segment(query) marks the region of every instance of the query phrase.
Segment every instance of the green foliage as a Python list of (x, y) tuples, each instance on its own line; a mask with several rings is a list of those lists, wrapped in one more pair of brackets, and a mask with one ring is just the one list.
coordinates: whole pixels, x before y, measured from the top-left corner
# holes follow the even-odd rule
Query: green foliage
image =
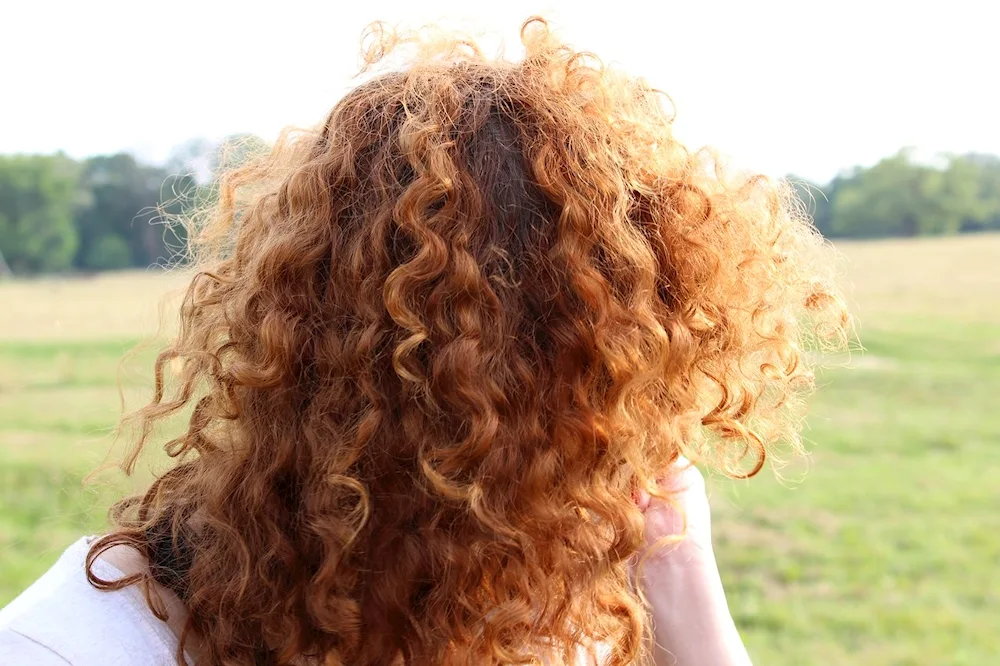
[(83, 262), (84, 266), (96, 270), (112, 270), (126, 268), (131, 264), (131, 252), (128, 244), (122, 236), (110, 233), (98, 238), (90, 244)]
[(254, 135), (233, 135), (214, 148), (204, 141), (192, 141), (175, 154), (167, 167), (139, 163), (131, 154), (101, 155), (77, 162), (61, 154), (50, 156), (0, 156), (0, 271), (27, 274), (76, 270), (95, 271), (180, 263), (186, 258), (187, 233), (180, 219), (192, 208), (209, 204), (214, 191), (212, 182), (198, 182), (214, 178), (221, 169), (230, 169), (267, 150), (267, 144)]
[(912, 236), (927, 234), (953, 233), (959, 230), (963, 215), (971, 203), (961, 196), (968, 193), (954, 187), (956, 179), (946, 177), (945, 172), (925, 166), (913, 164), (907, 153), (901, 152), (894, 156), (883, 160), (870, 169), (858, 170), (839, 191), (833, 207), (833, 230), (840, 235), (854, 237)]
[(839, 177), (832, 180), (829, 184), (822, 186), (816, 183), (790, 175), (789, 180), (794, 188), (797, 196), (801, 200), (819, 232), (828, 237), (833, 235), (832, 205), (843, 180)]
[(792, 182), (820, 232), (829, 237), (866, 238), (951, 234), (956, 232), (1000, 228), (1000, 158), (988, 155), (947, 156), (941, 165), (922, 164), (915, 161), (911, 152), (904, 150), (868, 168), (857, 168), (839, 176), (823, 186), (791, 177)]
[(0, 156), (0, 247), (13, 273), (59, 272), (69, 268), (80, 238), (73, 224), (73, 209), (78, 197), (78, 167), (73, 161), (61, 154), (50, 156)]
[(975, 204), (963, 220), (962, 230), (971, 230), (1000, 229), (1000, 156), (975, 154), (968, 154), (963, 156), (952, 158), (952, 167), (949, 171), (954, 179), (960, 181), (962, 186), (969, 189), (969, 196), (975, 200)]
[(224, 139), (214, 152), (210, 165), (215, 173), (232, 170), (256, 158), (266, 154), (270, 148), (268, 144), (260, 138), (252, 134), (241, 133), (231, 135)]
[[(185, 198), (195, 184), (189, 176), (170, 177), (165, 169), (139, 164), (131, 155), (123, 154), (90, 158), (84, 163), (83, 182), (90, 194), (89, 204), (78, 212), (76, 220), (81, 240), (75, 263), (80, 268), (99, 270), (104, 269), (169, 263), (183, 244), (183, 238), (172, 238), (173, 228), (165, 223), (180, 212)], [(104, 257), (104, 251), (112, 251), (112, 256)]]

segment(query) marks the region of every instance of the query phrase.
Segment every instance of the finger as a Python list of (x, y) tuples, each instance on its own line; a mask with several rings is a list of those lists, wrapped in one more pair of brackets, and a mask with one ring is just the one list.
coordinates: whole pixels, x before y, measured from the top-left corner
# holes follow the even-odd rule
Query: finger
[(690, 460), (683, 456), (678, 456), (667, 473), (657, 479), (657, 486), (664, 491), (674, 493), (682, 493), (704, 485), (704, 478), (701, 472)]
[[(686, 492), (700, 483), (703, 484), (703, 478), (700, 471), (685, 456), (678, 456), (668, 472), (658, 477), (655, 481), (656, 488), (660, 493), (678, 494)], [(649, 491), (643, 488), (638, 488), (633, 495), (633, 499), (640, 510), (645, 512), (649, 507), (652, 501), (652, 497)]]

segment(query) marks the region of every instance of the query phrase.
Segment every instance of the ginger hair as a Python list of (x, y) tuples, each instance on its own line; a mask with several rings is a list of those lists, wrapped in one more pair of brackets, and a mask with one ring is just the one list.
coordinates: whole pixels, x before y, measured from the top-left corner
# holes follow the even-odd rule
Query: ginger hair
[(435, 31), (400, 33), (376, 23), (364, 42), (368, 78), (345, 96), (315, 130), (286, 133), (268, 155), (225, 173), (216, 199), (191, 241), (200, 268), (185, 294), (178, 333), (155, 363), (155, 396), (126, 420), (140, 428), (125, 470), (130, 471), (162, 420), (188, 413), (187, 428), (164, 446), (176, 463), (139, 496), (124, 499), (113, 508), (113, 530), (92, 545), (88, 564), (111, 546), (129, 545), (150, 559), (151, 574), (91, 583), (108, 590), (158, 580), (179, 594), (189, 612), (185, 631), (201, 637), (204, 665), (319, 664), (334, 665), (576, 663), (581, 655), (616, 666), (645, 660), (650, 621), (628, 570), (643, 541), (643, 519), (632, 498), (683, 454), (739, 477), (756, 473), (775, 446), (798, 448), (802, 397), (813, 385), (806, 349), (842, 341), (849, 322), (818, 236), (783, 182), (726, 170), (706, 151), (689, 151), (674, 138), (666, 95), (563, 44), (542, 19), (530, 19), (521, 29), (525, 55), (518, 61), (487, 57), (466, 37)]

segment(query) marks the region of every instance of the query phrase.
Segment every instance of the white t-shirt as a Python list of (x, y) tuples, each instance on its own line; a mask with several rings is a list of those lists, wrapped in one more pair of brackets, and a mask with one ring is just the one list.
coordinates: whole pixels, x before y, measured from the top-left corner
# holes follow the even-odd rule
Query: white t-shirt
[[(86, 577), (85, 560), (91, 539), (83, 538), (69, 547), (54, 566), (22, 594), (0, 611), (0, 666), (176, 666), (177, 638), (166, 624), (152, 614), (140, 589), (134, 585), (119, 591), (102, 591), (91, 586)], [(115, 580), (124, 577), (118, 569), (100, 559), (94, 563), (93, 572), (103, 580)]]

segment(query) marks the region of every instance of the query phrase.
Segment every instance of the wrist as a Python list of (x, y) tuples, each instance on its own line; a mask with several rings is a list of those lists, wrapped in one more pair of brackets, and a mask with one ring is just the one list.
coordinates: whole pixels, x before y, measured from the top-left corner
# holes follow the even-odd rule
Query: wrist
[(706, 557), (697, 552), (673, 552), (667, 557), (652, 557), (640, 568), (641, 583), (655, 619), (677, 624), (700, 617), (723, 615), (729, 616), (728, 606), (719, 571), (713, 556)]
[(655, 664), (712, 666), (748, 665), (750, 661), (740, 638), (729, 609), (718, 568), (713, 557), (704, 557), (694, 553), (681, 553), (674, 551), (666, 557), (652, 558), (639, 574), (649, 606), (653, 629)]

